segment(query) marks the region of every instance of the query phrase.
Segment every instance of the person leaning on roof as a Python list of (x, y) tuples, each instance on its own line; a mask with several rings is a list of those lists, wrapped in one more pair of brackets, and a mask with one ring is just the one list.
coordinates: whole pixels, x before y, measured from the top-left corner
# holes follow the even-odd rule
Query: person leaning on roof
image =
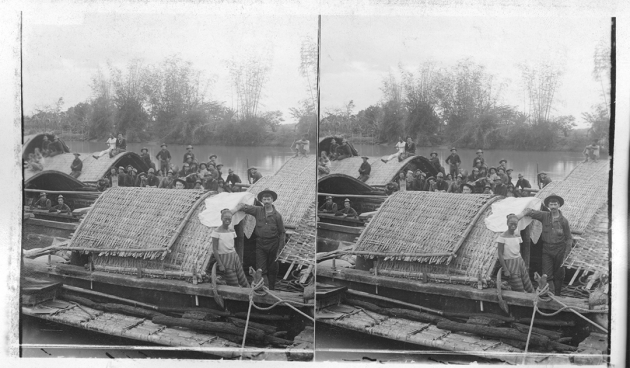
[(369, 157), (365, 156), (362, 156), (363, 162), (360, 167), (359, 170), (359, 174), (358, 180), (365, 182), (369, 179), (371, 171), (371, 166), (368, 162)]
[(352, 151), (350, 147), (346, 138), (342, 138), (342, 143), (337, 149), (337, 151), (338, 155), (336, 159), (340, 161), (346, 158), (352, 157), (353, 155)]
[(64, 199), (63, 195), (59, 195), (57, 198), (58, 204), (54, 206), (49, 209), (49, 212), (66, 213), (71, 213), (71, 210), (68, 205), (64, 203)]
[(41, 192), (37, 201), (33, 201), (32, 205), (31, 203), (31, 208), (41, 209), (50, 210), (51, 206), (51, 200), (47, 198), (47, 194), (45, 192)]
[(457, 153), (457, 149), (454, 147), (451, 148), (451, 153), (447, 158), (445, 162), (445, 163), (449, 165), (450, 173), (451, 177), (455, 177), (459, 171), (459, 167), (461, 164), (461, 160), (458, 154)]
[(385, 163), (395, 158), (398, 158), (400, 162), (401, 161), (401, 157), (405, 152), (405, 148), (406, 144), (402, 137), (398, 137), (399, 141), (398, 142), (395, 146), (397, 150), (397, 152), (391, 155), (386, 158), (381, 158), (381, 161)]
[(225, 184), (225, 188), (226, 192), (239, 192), (240, 190), (238, 186), (235, 185), (242, 183), (240, 178), (237, 174), (233, 173), (235, 172), (231, 169), (228, 170), (228, 175), (226, 178)]
[(186, 189), (186, 181), (180, 178), (176, 178), (174, 182), (175, 182), (175, 189)]
[(472, 194), (474, 189), (473, 186), (467, 183), (463, 183), (465, 184), (462, 184), (462, 194)]
[(435, 184), (435, 188), (434, 191), (439, 192), (444, 192), (448, 191), (448, 184), (444, 179), (444, 175), (441, 171), (437, 175), (437, 180)]
[(263, 177), (261, 173), (259, 172), (258, 171), (256, 167), (251, 167), (250, 170), (250, 176), (253, 184), (255, 183)]
[(278, 251), (282, 250), (285, 244), (285, 230), (282, 216), (276, 209), (273, 204), (277, 199), (277, 194), (269, 189), (266, 189), (258, 193), (257, 199), (263, 204), (263, 207), (248, 205), (241, 203), (237, 206), (237, 210), (240, 210), (255, 217), (256, 221), (255, 232), (257, 236), (256, 243), (256, 268), (262, 270), (262, 274), (265, 285), (271, 290), (275, 290), (275, 285), (278, 269), (278, 265), (276, 261)]
[(489, 184), (485, 184), (484, 188), (484, 192), (483, 190), (482, 194), (494, 194), (494, 192), (492, 190), (492, 186)]
[(512, 290), (520, 292), (534, 293), (534, 289), (531, 282), (527, 268), (520, 252), (520, 245), (523, 241), (520, 236), (520, 232), (517, 231), (519, 218), (516, 214), (509, 214), (507, 217), (508, 230), (507, 230), (497, 237), (496, 241), (498, 249), (498, 256), (500, 264)]
[(556, 296), (560, 296), (565, 274), (565, 270), (562, 264), (572, 249), (573, 241), (568, 221), (563, 215), (559, 208), (564, 205), (564, 199), (558, 195), (552, 194), (544, 199), (544, 204), (551, 211), (538, 211), (528, 208), (522, 211), (519, 217), (528, 216), (541, 222), (543, 226), (541, 235), (543, 251), (542, 260), (542, 273), (546, 276), (551, 290)]
[(456, 179), (457, 180), (453, 180), (448, 189), (448, 193), (461, 193), (462, 191), (462, 186), (464, 183), (464, 179), (462, 174), (457, 174)]
[(80, 153), (74, 153), (75, 158), (72, 163), (70, 169), (71, 167), (71, 172), (70, 176), (77, 178), (81, 175), (83, 164), (80, 158), (79, 159)]
[(418, 169), (417, 168), (415, 177), (413, 181), (413, 190), (416, 191), (424, 191), (426, 183), (426, 175), (422, 170)]
[(494, 194), (503, 196), (507, 196), (507, 187), (500, 178), (495, 178), (495, 181), (493, 190)]
[(399, 190), (398, 184), (394, 181), (387, 183), (385, 187), (385, 192), (388, 196)]
[(142, 187), (142, 188), (147, 186), (147, 182), (146, 175), (144, 172), (140, 172), (137, 177), (135, 184), (135, 187)]
[(193, 152), (193, 147), (192, 145), (188, 145), (186, 148), (187, 152), (184, 154), (182, 163), (188, 162), (188, 158), (191, 158), (194, 163), (195, 159), (195, 155)]
[(337, 211), (337, 204), (333, 202), (333, 198), (332, 196), (328, 196), (326, 197), (326, 201), (319, 209), (319, 211), (325, 213), (331, 213), (335, 214)]
[(202, 183), (201, 179), (197, 178), (194, 184), (193, 189), (200, 190), (205, 189), (202, 187)]
[(162, 172), (162, 176), (165, 176), (168, 169), (171, 158), (171, 154), (170, 153), (167, 149), (167, 144), (162, 142), (161, 146), (161, 150), (156, 154), (156, 159), (159, 161), (160, 165), (160, 171)]
[(539, 184), (539, 189), (541, 189), (543, 188), (552, 182), (551, 178), (548, 176), (546, 172), (542, 172), (540, 173), (539, 174), (540, 181)]
[(335, 213), (335, 216), (342, 216), (348, 218), (358, 218), (358, 214), (357, 213), (351, 206), (350, 200), (347, 197), (344, 201), (344, 208), (340, 210)]
[(129, 187), (134, 187), (136, 182), (137, 176), (137, 171), (132, 165), (128, 165), (127, 168), (127, 183)]
[(427, 182), (425, 186), (425, 191), (427, 191), (434, 192), (436, 188), (436, 181), (435, 177), (431, 176), (428, 179), (427, 177)]
[(232, 220), (232, 213), (228, 208), (221, 210), (221, 226), (215, 228), (211, 234), (212, 242), (212, 250), (218, 266), (219, 271), (225, 273), (225, 282), (230, 286), (248, 288), (250, 287), (242, 267), (241, 261), (234, 247), (234, 240), (237, 236), (233, 228), (229, 226)]
[(121, 165), (118, 170), (118, 186), (121, 187), (129, 187), (132, 185), (130, 184), (128, 175), (125, 172), (125, 168)]
[(176, 180), (173, 170), (169, 169), (166, 177), (162, 179), (158, 187), (160, 188), (167, 189), (173, 189), (175, 182), (175, 178)]

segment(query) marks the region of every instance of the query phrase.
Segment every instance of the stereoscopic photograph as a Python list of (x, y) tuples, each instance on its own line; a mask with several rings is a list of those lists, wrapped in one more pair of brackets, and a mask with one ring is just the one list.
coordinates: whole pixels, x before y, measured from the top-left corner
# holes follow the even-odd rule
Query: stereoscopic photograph
[(183, 14), (24, 12), (22, 17), (23, 129), (23, 202), (20, 286), (20, 353), (22, 357), (146, 358), (309, 361), (313, 359), (316, 174), (318, 16), (196, 14), (192, 8)]
[(321, 25), (320, 110), (318, 152), (316, 361), (413, 361), (422, 363), (557, 364), (603, 364), (609, 360), (610, 171), (611, 63), (613, 18), (462, 17), (458, 16), (323, 16)]

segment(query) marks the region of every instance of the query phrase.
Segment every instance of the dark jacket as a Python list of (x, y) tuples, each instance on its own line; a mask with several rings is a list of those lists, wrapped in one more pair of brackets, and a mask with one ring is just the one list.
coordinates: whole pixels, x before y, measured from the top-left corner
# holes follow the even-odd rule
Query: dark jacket
[(352, 208), (351, 207), (347, 208), (345, 207), (335, 213), (335, 216), (342, 216), (346, 213), (347, 217), (358, 217), (358, 215), (356, 211)]
[(229, 174), (226, 179), (225, 182), (227, 184), (232, 184), (241, 183), (241, 181), (240, 177), (236, 174)]
[(151, 167), (151, 159), (149, 154), (144, 152), (140, 154), (140, 156), (145, 164), (149, 167)]
[(166, 149), (162, 149), (156, 155), (156, 159), (157, 159), (161, 161), (166, 161), (171, 159), (171, 155), (169, 151)]
[(260, 206), (254, 206), (246, 205), (241, 208), (242, 211), (255, 217), (256, 219), (256, 223), (255, 232), (257, 236), (264, 239), (279, 238), (281, 245), (284, 245), (284, 235), (286, 232), (281, 214), (276, 211), (275, 206), (273, 207), (273, 211), (268, 215), (267, 215), (264, 207)]
[(415, 156), (416, 150), (416, 146), (414, 142), (410, 143), (412, 144), (405, 143), (405, 152), (407, 153), (414, 154)]
[(367, 162), (363, 162), (360, 167), (359, 169), (359, 173), (362, 175), (367, 175), (369, 176), (371, 172), (371, 165)]
[(42, 197), (32, 203), (31, 208), (47, 209), (48, 211), (51, 207), (51, 203), (50, 199)]
[(64, 202), (63, 204), (57, 205), (50, 208), (49, 212), (54, 212), (58, 210), (62, 213), (70, 213), (71, 211), (71, 210), (68, 205), (67, 206)]
[(336, 213), (337, 211), (337, 204), (333, 202), (330, 203), (326, 202), (319, 208), (320, 211), (325, 212), (332, 213)]
[(126, 150), (127, 148), (127, 143), (125, 138), (119, 139), (117, 137), (116, 143), (116, 147), (120, 149)]
[(532, 210), (528, 216), (541, 222), (543, 226), (541, 237), (544, 243), (553, 244), (565, 243), (568, 249), (570, 249), (573, 240), (569, 226), (568, 220), (563, 216), (561, 211), (559, 211), (559, 218), (554, 222), (551, 212)]
[(77, 157), (78, 158), (75, 158), (71, 165), (71, 171), (78, 171), (78, 172), (82, 171), (82, 169), (83, 165), (81, 160)]
[(445, 162), (451, 166), (457, 166), (457, 164), (461, 164), (461, 160), (459, 156), (456, 154), (452, 154), (448, 156)]
[(438, 191), (448, 191), (449, 186), (447, 182), (443, 180), (441, 181), (436, 181), (435, 190)]
[(147, 178), (146, 185), (150, 187), (154, 186), (157, 187), (159, 186), (159, 179), (155, 176), (147, 176)]
[(531, 185), (527, 179), (523, 178), (524, 179), (519, 179), (516, 184), (515, 187), (517, 189), (531, 188)]
[(186, 152), (183, 157), (183, 162), (186, 163), (189, 156), (190, 157), (191, 157), (193, 162), (195, 162), (195, 157), (194, 153), (192, 153)]

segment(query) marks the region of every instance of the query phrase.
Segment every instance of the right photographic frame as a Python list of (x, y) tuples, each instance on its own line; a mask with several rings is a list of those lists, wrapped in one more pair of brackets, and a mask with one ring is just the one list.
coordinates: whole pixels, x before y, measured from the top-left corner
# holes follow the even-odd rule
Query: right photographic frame
[(316, 303), (316, 361), (410, 361), (430, 363), (605, 364), (610, 358), (611, 193), (614, 119), (615, 18), (355, 16), (321, 16), (320, 41), (320, 100), (318, 161)]

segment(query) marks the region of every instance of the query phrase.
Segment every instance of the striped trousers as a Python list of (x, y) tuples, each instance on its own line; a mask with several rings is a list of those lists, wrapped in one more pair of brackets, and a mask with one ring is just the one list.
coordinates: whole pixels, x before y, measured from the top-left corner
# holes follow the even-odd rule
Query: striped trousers
[(530, 280), (528, 272), (522, 257), (511, 259), (504, 259), (505, 264), (507, 269), (510, 273), (510, 276), (508, 280), (510, 286), (513, 291), (518, 291), (522, 292), (525, 291), (529, 293), (534, 293), (534, 290)]
[(232, 286), (240, 286), (245, 288), (249, 288), (250, 286), (247, 280), (241, 264), (240, 258), (236, 252), (233, 252), (225, 254), (218, 254), (218, 257), (221, 261), (225, 269), (224, 276), (227, 285)]

